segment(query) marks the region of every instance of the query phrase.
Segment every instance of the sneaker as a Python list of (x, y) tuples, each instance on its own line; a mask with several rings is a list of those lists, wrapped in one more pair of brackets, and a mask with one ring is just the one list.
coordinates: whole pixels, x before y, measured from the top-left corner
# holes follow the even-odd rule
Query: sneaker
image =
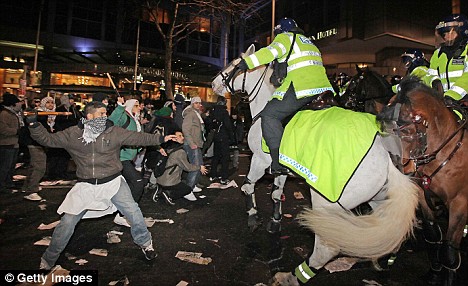
[(156, 184), (154, 188), (155, 191), (154, 192), (152, 199), (155, 202), (157, 202), (161, 196), (162, 192), (162, 188), (158, 185)]
[(193, 193), (197, 193), (203, 191), (203, 189), (196, 186), (193, 188)]
[(184, 198), (190, 201), (196, 201), (197, 199), (197, 198), (192, 191), (191, 193), (188, 193), (190, 194), (184, 196)]
[(153, 244), (152, 239), (150, 243), (147, 247), (141, 248), (144, 254), (146, 259), (148, 260), (152, 260), (156, 258), (157, 256), (157, 255), (153, 247)]
[(36, 193), (32, 193), (26, 196), (23, 197), (26, 199), (32, 201), (38, 201), (42, 200), (42, 197), (40, 196)]
[(222, 180), (224, 179), (220, 180), (220, 184), (224, 185), (228, 185), (230, 182), (230, 180), (226, 179)]
[(114, 219), (114, 223), (120, 225), (128, 227), (131, 227), (129, 223), (126, 218), (122, 216), (118, 213), (117, 213), (116, 217)]
[(172, 206), (175, 205), (175, 204), (172, 199), (166, 192), (162, 191), (162, 194), (161, 195), (164, 199), (167, 204)]

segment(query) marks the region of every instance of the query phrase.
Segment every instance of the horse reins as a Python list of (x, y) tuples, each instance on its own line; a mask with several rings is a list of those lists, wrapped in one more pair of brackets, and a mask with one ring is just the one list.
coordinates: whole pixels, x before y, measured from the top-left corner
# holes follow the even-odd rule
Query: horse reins
[[(463, 144), (464, 134), (465, 134), (464, 129), (467, 124), (467, 120), (466, 111), (463, 109), (457, 109), (461, 113), (463, 117), (461, 123), (453, 133), (443, 141), (441, 145), (437, 149), (430, 153), (415, 157), (408, 160), (407, 165), (413, 159), (415, 166), (415, 171), (418, 177), (421, 181), (421, 186), (423, 187), (425, 199), (429, 207), (433, 211), (437, 210), (432, 202), (431, 197), (431, 193), (434, 193), (430, 189), (430, 185), (434, 176), (451, 160)], [(418, 171), (419, 166), (427, 164), (434, 160), (439, 152), (457, 135), (461, 130), (462, 132), (460, 138), (455, 145), (455, 146), (447, 158), (429, 175), (424, 174), (423, 172)], [(428, 125), (426, 121), (419, 118), (413, 117), (412, 124), (423, 124), (427, 129)], [(399, 129), (405, 128), (408, 124), (405, 125), (401, 126), (400, 125)], [(401, 105), (399, 102), (397, 105)], [(399, 107), (398, 112), (399, 114)]]

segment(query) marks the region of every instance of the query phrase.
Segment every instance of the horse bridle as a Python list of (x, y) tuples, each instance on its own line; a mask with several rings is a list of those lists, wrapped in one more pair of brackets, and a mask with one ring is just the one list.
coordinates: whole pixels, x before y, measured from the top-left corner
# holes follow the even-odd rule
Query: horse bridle
[[(240, 70), (237, 65), (228, 73), (223, 72), (222, 70), (219, 74), (222, 78), (223, 85), (226, 87), (231, 94), (235, 94), (240, 92), (248, 95), (248, 103), (250, 104), (258, 95), (262, 85), (267, 72), (268, 66), (266, 66), (261, 76), (250, 93), (245, 92), (245, 83), (247, 74), (247, 70), (243, 72), (244, 74), (242, 82), (241, 90), (235, 90), (234, 85), (234, 80), (236, 76)], [(252, 95), (255, 91), (255, 94), (252, 98)]]
[[(409, 159), (414, 161), (416, 172), (421, 179), (421, 184), (425, 190), (429, 190), (432, 179), (454, 156), (463, 144), (462, 142), (464, 138), (464, 129), (467, 123), (467, 117), (466, 110), (460, 107), (450, 106), (462, 114), (462, 118), (459, 125), (455, 131), (443, 141), (437, 149), (428, 154), (424, 154), (427, 149), (427, 135), (426, 130), (429, 126), (428, 122), (418, 114), (411, 116), (411, 122), (400, 120), (401, 103), (395, 103), (395, 110), (398, 110), (398, 115), (394, 114), (394, 119), (397, 123), (398, 129), (398, 136), (403, 139), (409, 139), (414, 140), (414, 138), (422, 137), (424, 142), (424, 146), (420, 146), (416, 151), (410, 149), (410, 154), (418, 152), (418, 156), (410, 157)], [(427, 164), (434, 160), (439, 152), (457, 135), (461, 130), (461, 135), (448, 157), (429, 175), (421, 173), (418, 170), (421, 165)], [(408, 127), (413, 124), (416, 130), (415, 134), (410, 135), (405, 138), (401, 131)]]

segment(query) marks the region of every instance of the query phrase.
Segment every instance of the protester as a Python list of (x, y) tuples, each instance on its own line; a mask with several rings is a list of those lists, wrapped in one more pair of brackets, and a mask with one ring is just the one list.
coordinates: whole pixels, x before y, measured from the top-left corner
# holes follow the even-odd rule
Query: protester
[(85, 116), (79, 124), (54, 134), (45, 131), (44, 127), (38, 123), (36, 116), (29, 116), (27, 120), (32, 138), (44, 146), (67, 149), (77, 165), (76, 174), (78, 178), (78, 182), (69, 192), (57, 212), (63, 215), (60, 222), (55, 229), (50, 243), (42, 257), (40, 267), (42, 269), (49, 269), (54, 266), (61, 253), (65, 248), (73, 233), (76, 225), (82, 218), (100, 217), (114, 212), (118, 210), (129, 220), (131, 227), (131, 233), (135, 243), (142, 249), (146, 259), (151, 260), (157, 256), (154, 250), (151, 235), (146, 226), (141, 210), (133, 199), (127, 183), (121, 174), (122, 168), (118, 155), (122, 146), (145, 146), (159, 144), (169, 140), (174, 140), (175, 136), (162, 137), (158, 135), (139, 133), (114, 126), (111, 121), (107, 120), (105, 104), (99, 102), (92, 102), (86, 105), (84, 112)]
[[(233, 126), (226, 108), (227, 101), (224, 96), (219, 96), (215, 105), (210, 113), (211, 121), (210, 119), (211, 124), (210, 129), (215, 131), (213, 141), (214, 147), (214, 154), (211, 161), (210, 180), (213, 181), (218, 178), (218, 174), (220, 175), (220, 183), (224, 185), (230, 184), (229, 183), (228, 177), (230, 153), (229, 145), (236, 145), (235, 140)], [(221, 170), (218, 172), (218, 166), (221, 162)]]
[[(130, 188), (134, 201), (138, 203), (143, 193), (145, 184), (144, 183), (142, 174), (136, 170), (133, 161), (136, 157), (139, 151), (139, 147), (125, 146), (120, 151), (120, 160), (123, 167), (122, 174)], [(109, 118), (115, 125), (131, 131), (142, 132), (142, 128), (139, 120), (140, 106), (138, 100), (132, 99), (125, 101), (123, 97), (118, 97), (117, 101), (118, 105), (109, 117)], [(131, 227), (127, 220), (118, 213), (113, 221), (117, 224), (129, 227)]]
[(23, 124), (23, 120), (21, 113), (22, 103), (15, 95), (8, 93), (4, 93), (3, 96), (2, 107), (0, 107), (0, 183), (0, 193), (6, 193), (8, 189), (12, 188), (15, 186), (12, 179), (17, 160), (19, 145), (19, 138), (18, 134), (20, 129)]
[(196, 196), (192, 193), (192, 188), (183, 182), (181, 178), (183, 171), (190, 172), (198, 171), (203, 175), (207, 174), (207, 169), (204, 165), (199, 166), (190, 164), (187, 159), (187, 154), (183, 149), (184, 137), (182, 131), (176, 131), (175, 134), (176, 138), (175, 142), (171, 142), (165, 143), (165, 151), (168, 155), (166, 166), (167, 170), (162, 175), (157, 178), (157, 182), (160, 187), (158, 194), (164, 198), (169, 205), (174, 205), (174, 200), (176, 200), (183, 197), (190, 201), (196, 201)]
[[(191, 104), (182, 112), (183, 118), (182, 130), (185, 137), (184, 148), (188, 155), (189, 162), (194, 165), (200, 166), (203, 165), (202, 149), (204, 141), (204, 137), (205, 129), (204, 122), (201, 116), (201, 101), (200, 97), (193, 97), (191, 100)], [(200, 177), (200, 171), (194, 171), (187, 174), (187, 184), (192, 188), (194, 192), (199, 192), (202, 190), (196, 186)]]

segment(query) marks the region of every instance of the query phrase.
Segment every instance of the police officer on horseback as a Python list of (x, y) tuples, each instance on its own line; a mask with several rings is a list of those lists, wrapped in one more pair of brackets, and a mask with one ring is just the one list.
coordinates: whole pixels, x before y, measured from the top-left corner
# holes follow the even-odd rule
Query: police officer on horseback
[[(440, 80), (437, 75), (433, 75), (429, 73), (429, 61), (425, 57), (424, 53), (417, 49), (409, 49), (404, 52), (401, 56), (401, 62), (407, 70), (406, 75), (416, 76), (424, 83), (429, 86), (439, 90), (441, 92), (443, 92), (442, 88), (439, 89), (440, 85)], [(397, 94), (399, 87), (399, 83), (392, 85), (392, 91)]]
[(278, 63), (287, 63), (287, 74), (281, 84), (273, 94), (273, 98), (269, 101), (260, 115), (262, 119), (262, 134), (269, 148), (272, 161), (271, 169), (273, 174), (278, 175), (287, 173), (288, 169), (279, 165), (279, 151), (281, 139), (284, 130), (281, 121), (288, 116), (294, 113), (305, 105), (313, 101), (315, 97), (327, 91), (334, 91), (327, 77), (320, 51), (297, 25), (293, 19), (287, 18), (282, 18), (274, 29), (275, 37), (272, 43), (268, 46), (243, 59), (237, 67), (241, 70), (252, 69), (259, 66), (278, 60)]
[(438, 47), (434, 53), (430, 61), (429, 74), (439, 76), (442, 82), (444, 91), (444, 95), (452, 98), (456, 100), (467, 99), (466, 95), (468, 91), (468, 72), (466, 68), (468, 65), (467, 51), (468, 33), (468, 19), (463, 14), (454, 14), (447, 17), (438, 23), (435, 28), (436, 40)]

